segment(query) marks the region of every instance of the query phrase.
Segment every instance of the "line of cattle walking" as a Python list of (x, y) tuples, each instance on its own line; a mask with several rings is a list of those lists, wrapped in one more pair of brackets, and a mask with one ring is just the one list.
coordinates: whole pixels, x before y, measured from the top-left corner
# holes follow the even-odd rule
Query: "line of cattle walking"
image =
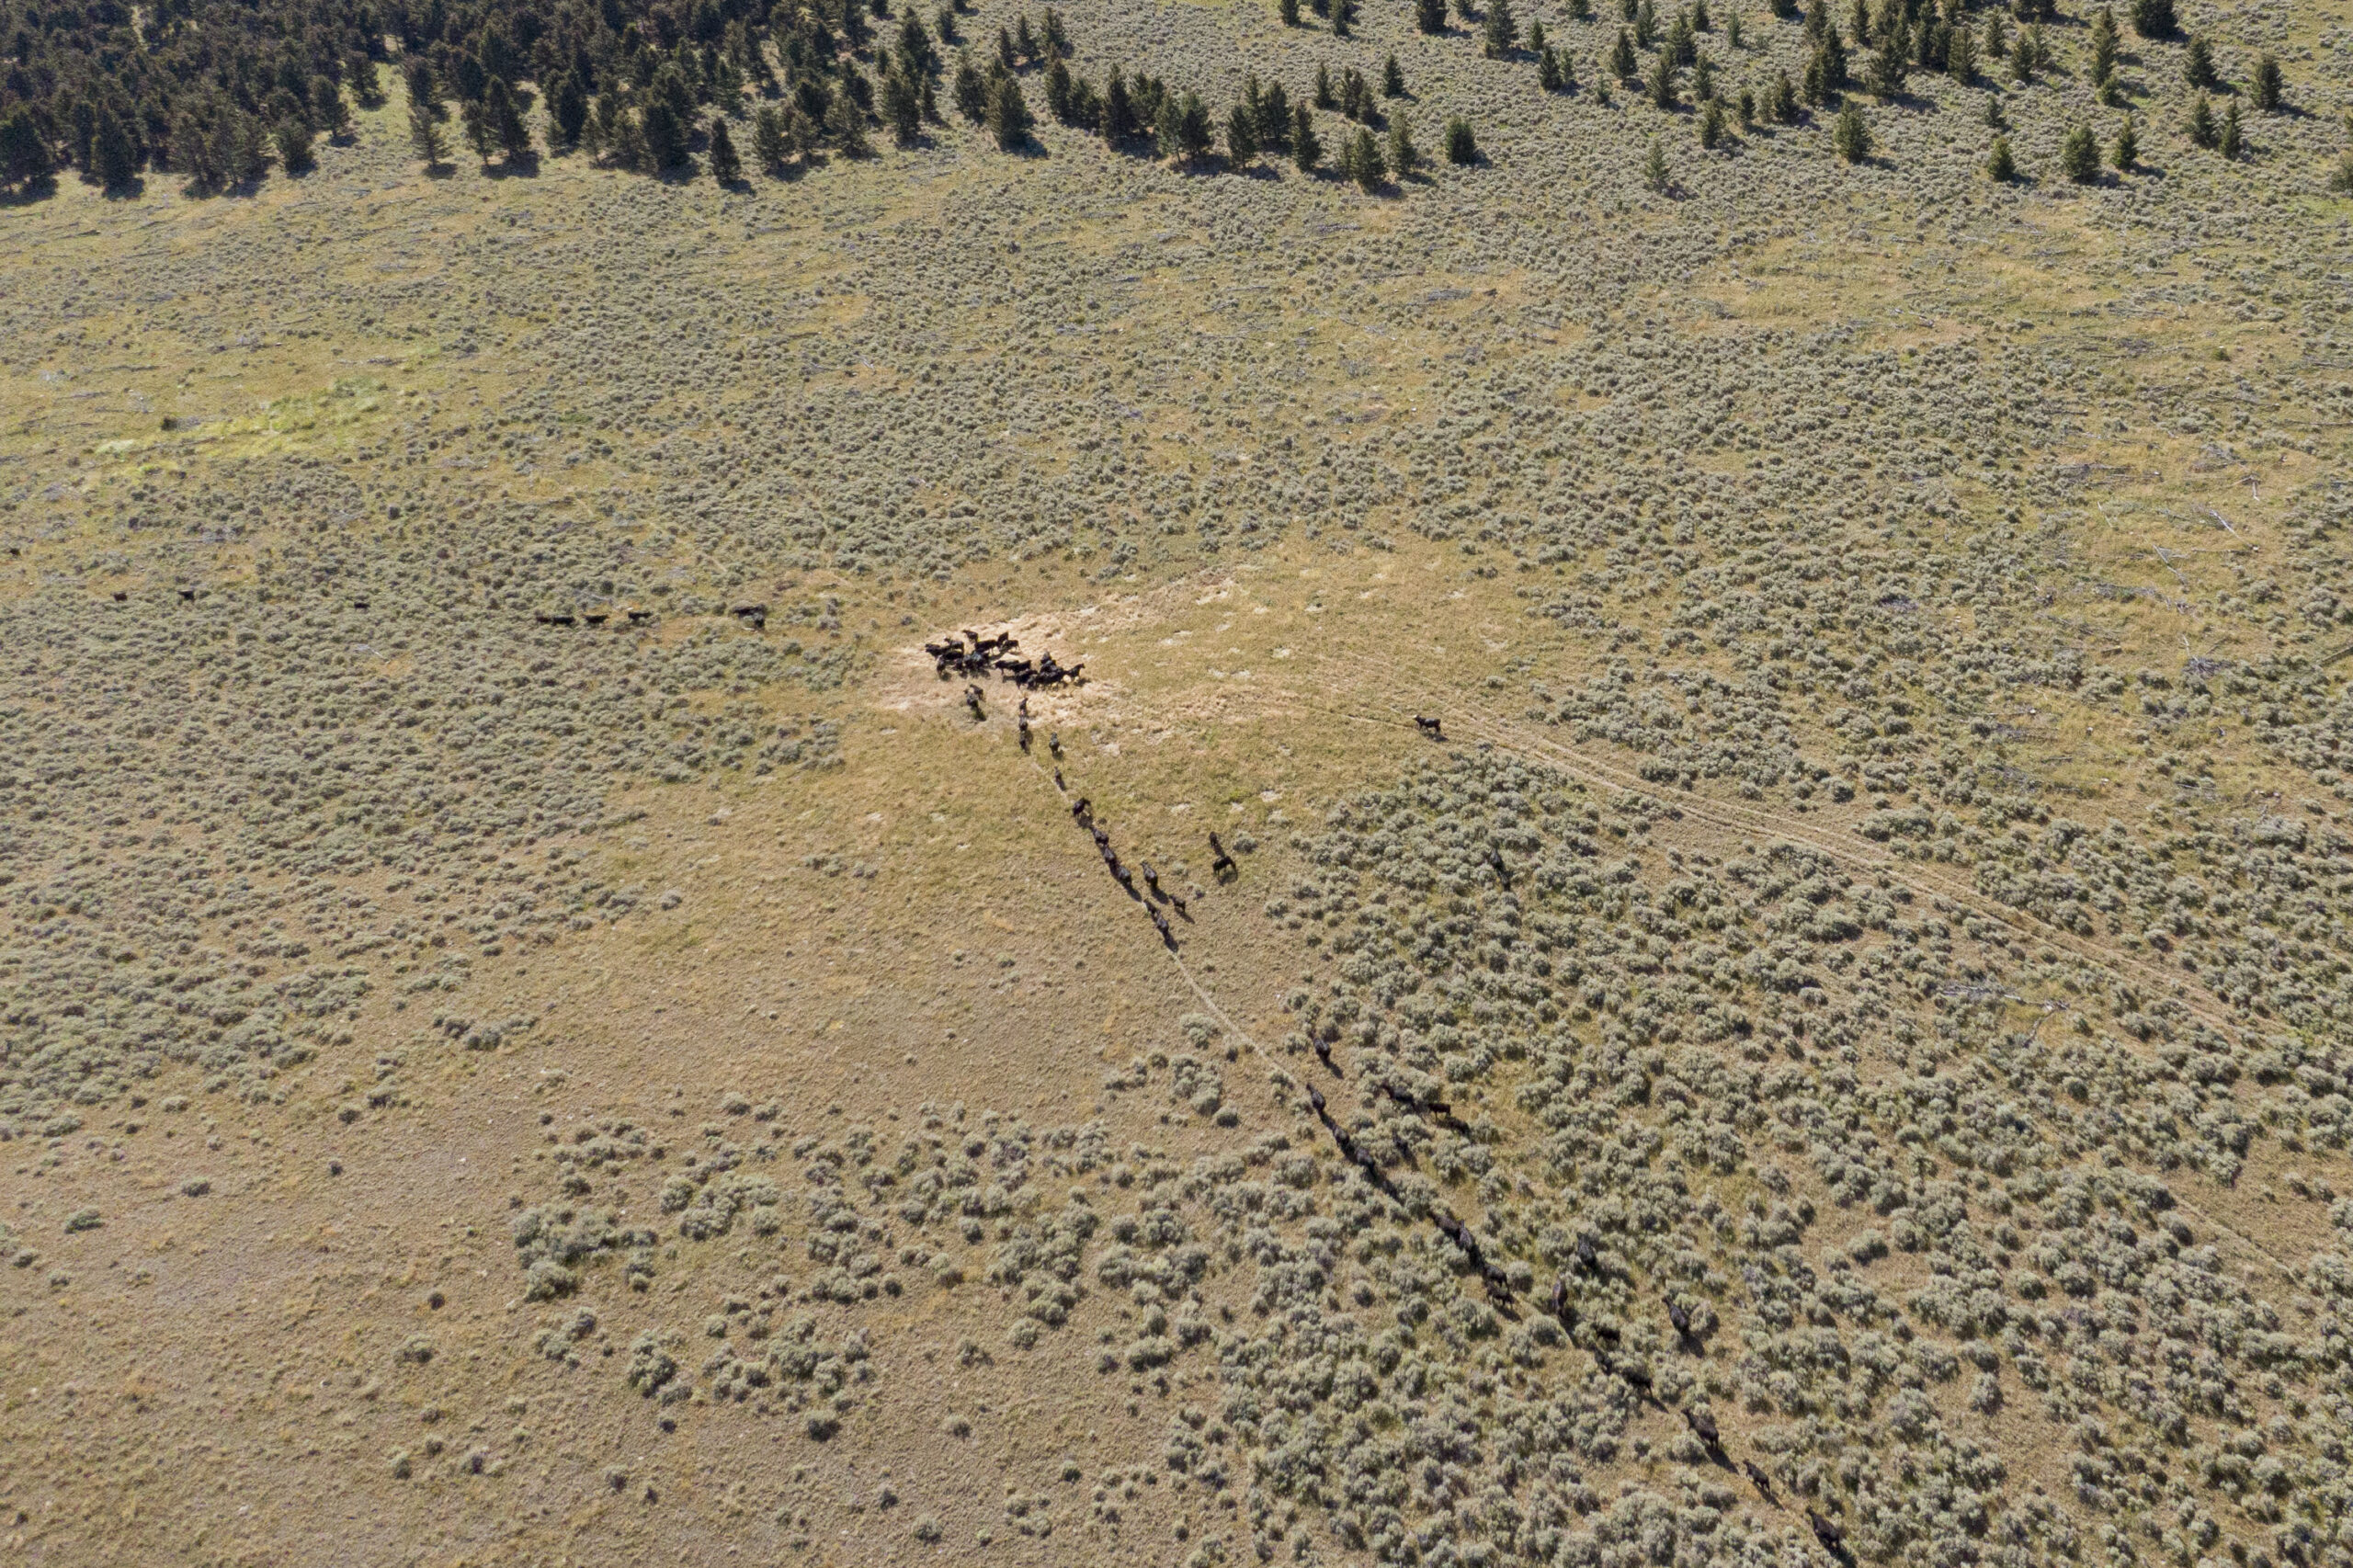
[[(996, 674), (1026, 688), (1016, 711), (1017, 743), (1026, 754), (1032, 745), (1028, 688), (1084, 682), (1080, 665), (1060, 666), (1049, 653), (1033, 661), (1014, 657), (1017, 641), (1008, 633), (984, 639), (967, 630), (961, 637), (926, 644), (940, 679)], [(1594, 1237), (1586, 1233), (1575, 1242), (1575, 1267), (1555, 1278), (1546, 1305), (1564, 1335), (1588, 1352), (1598, 1368), (1663, 1411), (1669, 1407), (1656, 1394), (1652, 1375), (1638, 1358), (1618, 1355), (1621, 1332), (1600, 1319), (1582, 1323), (1571, 1297), (1574, 1274), (1602, 1278), (1607, 1271)], [(1165, 946), (1174, 953), (1178, 946), (1166, 909), (1189, 924), (1192, 918), (1186, 897), (1166, 887), (1149, 861), (1128, 869), (1087, 798), (1080, 795), (1069, 807), (1074, 823), (1088, 832), (1110, 875), (1131, 897), (1142, 903)], [(1449, 1210), (1439, 1207), (1431, 1221), (1480, 1278), (1495, 1305), (1507, 1316), (1518, 1317), (1518, 1293), (1506, 1268), (1487, 1256), (1477, 1235)], [(1311, 1083), (1306, 1093), (1314, 1114), (1341, 1153), (1374, 1187), (1404, 1208), (1405, 1201), (1376, 1155), (1332, 1117), (1323, 1092)], [(1373, 1081), (1371, 1091), (1465, 1139), (1475, 1135), (1442, 1098), (1421, 1096), (1386, 1079)], [(1716, 1423), (1708, 1412), (1685, 1406), (1677, 1412), (1715, 1463), (1733, 1469)], [(1819, 1543), (1844, 1565), (1854, 1562), (1840, 1527), (1808, 1506), (1803, 1515)], [(1215, 832), (1208, 833), (1213, 875), (1222, 885), (1238, 880), (1240, 869)], [(1678, 1346), (1699, 1344), (1688, 1312), (1669, 1296), (1662, 1301)], [(1737, 1467), (1771, 1506), (1786, 1508), (1767, 1474), (1751, 1460), (1741, 1460)], [(1311, 1041), (1316, 1056), (1336, 1079), (1347, 1080), (1326, 1040)], [(976, 721), (988, 715), (981, 687), (968, 683), (964, 703)], [(1432, 741), (1446, 741), (1439, 719), (1415, 715), (1415, 729)], [(1050, 732), (1047, 745), (1057, 765), (1063, 757), (1058, 732)], [(1490, 860), (1503, 886), (1509, 886), (1508, 869), (1491, 850)], [(1065, 799), (1071, 793), (1058, 765), (1051, 778)], [(1413, 1157), (1400, 1142), (1395, 1149), (1410, 1165)]]

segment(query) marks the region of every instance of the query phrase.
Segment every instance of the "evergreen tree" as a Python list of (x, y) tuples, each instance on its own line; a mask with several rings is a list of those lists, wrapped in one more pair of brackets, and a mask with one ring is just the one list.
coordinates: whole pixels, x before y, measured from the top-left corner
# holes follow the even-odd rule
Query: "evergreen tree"
[(558, 77), (549, 94), (549, 113), (553, 144), (569, 148), (580, 142), (587, 120), (589, 101), (577, 72), (567, 70)]
[(1336, 98), (1327, 67), (1319, 62), (1314, 81), (1313, 103), (1315, 108), (1327, 110), (1337, 108)]
[(753, 151), (759, 165), (772, 176), (780, 176), (785, 173), (790, 152), (786, 131), (783, 112), (774, 105), (762, 105), (755, 117)]
[(1740, 13), (1735, 9), (1728, 17), (1725, 34), (1728, 48), (1737, 52), (1745, 47), (1744, 26)]
[(351, 117), (341, 89), (332, 78), (323, 74), (313, 79), (310, 108), (312, 123), (339, 143), (348, 140), (354, 131)]
[(2191, 37), (2185, 54), (2183, 72), (2185, 81), (2192, 89), (2212, 91), (2220, 88), (2221, 83), (2212, 57), (2211, 47), (2202, 35)]
[(2218, 143), (2219, 133), (2210, 100), (2206, 93), (2200, 92), (2194, 97), (2188, 122), (2188, 132), (2194, 144), (2201, 148), (2211, 149)]
[(258, 119), (233, 109), (222, 116), (222, 128), (230, 176), (234, 184), (250, 187), (266, 178), (269, 165), (270, 141)]
[[(90, 145), (89, 172), (103, 189), (114, 190), (128, 187), (138, 175), (138, 150), (128, 132), (111, 109), (102, 107), (98, 111)], [(290, 172), (301, 172), (301, 168), (289, 165)]]
[(2136, 128), (2132, 117), (2128, 113), (2121, 123), (2115, 138), (2112, 152), (2112, 163), (2119, 171), (2129, 171), (2137, 165), (2138, 151)]
[(1064, 61), (1058, 53), (1050, 62), (1046, 74), (1045, 90), (1049, 111), (1059, 122), (1071, 124), (1072, 96), (1072, 76)]
[(1013, 39), (1014, 52), (1019, 61), (1034, 62), (1040, 56), (1040, 48), (1026, 13), (1017, 17)]
[(1559, 59), (1554, 51), (1548, 46), (1540, 51), (1538, 57), (1540, 89), (1548, 92), (1558, 92), (1563, 85)]
[(1826, 32), (1809, 62), (1804, 84), (1807, 101), (1817, 104), (1827, 104), (1835, 99), (1847, 84), (1848, 76), (1846, 55), (1839, 35), (1835, 28)]
[(1655, 194), (1665, 196), (1671, 189), (1672, 176), (1658, 138), (1654, 137), (1650, 141), (1643, 168), (1643, 179), (1646, 187)]
[(1714, 99), (1717, 95), (1713, 62), (1708, 56), (1702, 53), (1696, 58), (1693, 65), (1692, 94), (1695, 100), (1703, 104)]
[(2239, 158), (2242, 149), (2242, 130), (2240, 110), (2237, 99), (2234, 97), (2227, 104), (2217, 147), (2224, 159), (2234, 161)]
[(1445, 0), (1415, 0), (1415, 17), (1419, 30), (1427, 35), (1439, 35), (1445, 32), (1447, 13)]
[(1869, 46), (1873, 40), (1873, 21), (1867, 0), (1853, 0), (1847, 28), (1858, 49)]
[(1352, 35), (1352, 25), (1358, 11), (1358, 0), (1329, 0), (1329, 15), (1333, 33), (1336, 38), (1346, 39)]
[(1706, 100), (1706, 106), (1702, 113), (1699, 133), (1703, 149), (1713, 150), (1723, 141), (1727, 133), (1727, 116), (1722, 99), (1712, 97)]
[(2017, 171), (2013, 156), (2006, 136), (1995, 136), (1989, 153), (1987, 166), (1988, 177), (1997, 184), (2013, 183), (2017, 177)]
[[(969, 122), (977, 125), (985, 119), (987, 112), (987, 93), (983, 79), (968, 54), (961, 57), (953, 81), (952, 95), (960, 111)], [(1113, 78), (1113, 90), (1120, 93), (1124, 102), (1124, 88), (1115, 69)]]
[(1982, 54), (1986, 61), (1997, 63), (2008, 60), (2009, 51), (2002, 13), (1998, 8), (1987, 12)]
[(1641, 0), (1632, 16), (1634, 43), (1642, 50), (1650, 50), (1658, 39), (1656, 14), (1651, 0)]
[(1873, 56), (1870, 70), (1869, 84), (1871, 93), (1882, 101), (1891, 101), (1901, 97), (1906, 77), (1908, 62), (1901, 47), (1883, 47)]
[(725, 118), (713, 119), (709, 137), (709, 154), (710, 171), (715, 182), (722, 187), (733, 187), (742, 182), (742, 165)]
[(1122, 71), (1115, 64), (1108, 80), (1103, 99), (1101, 127), (1106, 142), (1114, 146), (1131, 141), (1140, 133), (1140, 122)]
[(988, 100), (987, 124), (999, 149), (1009, 152), (1026, 144), (1033, 123), (1017, 78), (1008, 74), (998, 80)]
[(2120, 36), (2111, 8), (2104, 6), (2095, 19), (2091, 34), (2092, 54), (2091, 79), (2096, 85), (2104, 82), (2114, 73), (2120, 46)]
[(1270, 85), (1256, 101), (1257, 140), (1261, 147), (1275, 151), (1286, 151), (1290, 147), (1292, 116), (1286, 91), (1279, 81)]
[(1768, 117), (1774, 123), (1787, 125), (1797, 124), (1799, 114), (1798, 98), (1791, 80), (1785, 69), (1777, 70), (1775, 79), (1768, 87), (1766, 105)]
[(828, 107), (824, 123), (824, 130), (844, 156), (861, 159), (871, 154), (872, 148), (867, 132), (866, 114), (847, 85), (844, 84), (834, 95)]
[(2172, 37), (2177, 30), (2174, 0), (2133, 0), (2131, 11), (2131, 23), (2137, 34), (2145, 39), (2161, 40)]
[(1842, 108), (1834, 126), (1833, 134), (1834, 148), (1842, 159), (1850, 165), (1861, 163), (1870, 156), (1872, 145), (1870, 131), (1857, 104), (1849, 100)]
[(688, 130), (670, 103), (660, 96), (652, 96), (641, 112), (640, 123), (651, 165), (656, 171), (669, 169), (684, 163), (688, 157)]
[(2006, 129), (2001, 99), (1996, 94), (1989, 94), (1985, 102), (1984, 123), (1993, 130), (2001, 131)]
[(492, 77), (485, 101), (493, 131), (507, 165), (519, 165), (532, 156), (533, 145), (529, 129), (512, 90), (504, 78)]
[(1420, 161), (1418, 151), (1413, 143), (1405, 115), (1401, 112), (1392, 116), (1388, 132), (1386, 155), (1389, 167), (1400, 181), (1410, 176)]
[(1199, 162), (1211, 151), (1214, 136), (1211, 119), (1203, 102), (1197, 94), (1188, 91), (1177, 100), (1175, 115), (1174, 153), (1187, 163)]
[(1678, 85), (1674, 56), (1671, 51), (1662, 50), (1654, 58), (1646, 85), (1649, 96), (1655, 106), (1664, 110), (1673, 110), (1679, 102)]
[(1290, 141), (1294, 165), (1302, 174), (1313, 174), (1322, 158), (1322, 147), (1313, 129), (1312, 112), (1306, 104), (1294, 107)]
[(307, 124), (300, 119), (290, 117), (280, 122), (271, 134), (280, 165), (289, 176), (306, 174), (316, 167), (313, 134)]
[(891, 127), (895, 143), (903, 148), (917, 145), (921, 135), (921, 95), (914, 78), (903, 70), (894, 68), (885, 76), (881, 95), (882, 119)]
[(1620, 81), (1630, 85), (1638, 79), (1640, 68), (1634, 44), (1629, 31), (1620, 28), (1609, 59), (1609, 71)]
[(1591, 21), (1595, 15), (1589, 0), (1567, 0), (1566, 9), (1570, 19), (1576, 21)]
[(2280, 68), (2276, 59), (2268, 52), (2258, 58), (2253, 73), (2251, 93), (2256, 108), (2267, 113), (2279, 112), (2282, 100), (2282, 79)]
[(927, 74), (937, 65), (937, 57), (932, 41), (915, 8), (910, 6), (903, 16), (897, 44), (897, 54), (903, 72), (914, 78)]
[(1737, 111), (1738, 122), (1744, 131), (1752, 131), (1756, 124), (1758, 107), (1756, 96), (1750, 88), (1744, 85), (1737, 96)]
[(1696, 58), (1696, 36), (1687, 14), (1678, 16), (1670, 28), (1665, 51), (1674, 61), (1678, 68), (1688, 67)]
[(996, 50), (997, 65), (1002, 71), (1009, 73), (1017, 67), (1017, 56), (1013, 40), (1007, 29), (1001, 26), (997, 36)]
[[(2353, 194), (2353, 152), (2347, 152), (2340, 154), (2328, 177), (2327, 187), (2333, 194)], [(0, 138), (5, 138), (6, 125), (0, 123)]]
[(1443, 144), (1445, 154), (1449, 163), (1458, 165), (1469, 165), (1477, 163), (1479, 155), (1472, 126), (1466, 119), (1458, 116), (1449, 119), (1444, 129)]
[(1392, 98), (1407, 97), (1407, 86), (1397, 57), (1392, 51), (1388, 55), (1384, 62), (1382, 77), (1382, 97)]
[(1566, 49), (1563, 48), (1555, 52), (1558, 85), (1561, 90), (1571, 92), (1576, 90), (1578, 84), (1572, 57)]
[(1488, 59), (1508, 58), (1518, 42), (1518, 28), (1507, 0), (1489, 0), (1483, 29), (1483, 48)]
[(1279, 15), (1284, 26), (1290, 28), (1296, 28), (1302, 25), (1299, 4), (1299, 0), (1279, 0)]
[(2099, 178), (2100, 164), (2098, 149), (2094, 134), (2088, 126), (2079, 125), (2071, 130), (2063, 142), (2060, 161), (2061, 171), (2069, 181), (2078, 184), (2093, 184)]
[(1237, 170), (1247, 168), (1255, 160), (1257, 153), (1256, 115), (1254, 107), (1246, 102), (1238, 102), (1229, 113), (1226, 127), (1227, 156), (1229, 166)]
[(1072, 51), (1064, 18), (1055, 7), (1049, 6), (1044, 8), (1042, 19), (1042, 31), (1046, 46), (1055, 53), (1066, 56)]
[(1945, 58), (1945, 68), (1949, 76), (1956, 83), (1965, 85), (1972, 81), (1976, 74), (1976, 49), (1974, 34), (1965, 26), (1954, 28), (1948, 44)]

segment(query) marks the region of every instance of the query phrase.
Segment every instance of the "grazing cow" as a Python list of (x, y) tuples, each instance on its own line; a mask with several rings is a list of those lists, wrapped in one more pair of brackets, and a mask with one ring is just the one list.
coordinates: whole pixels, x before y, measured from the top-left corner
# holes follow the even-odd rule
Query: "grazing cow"
[(1089, 815), (1091, 802), (1088, 798), (1082, 796), (1071, 808), (1071, 812), (1074, 819), (1084, 824)]
[(1189, 915), (1186, 898), (1170, 891), (1163, 894), (1179, 915), (1189, 920)]
[(1711, 1451), (1721, 1451), (1721, 1435), (1715, 1422), (1708, 1413), (1685, 1408), (1682, 1415), (1691, 1431)]
[(642, 626), (651, 621), (654, 618), (654, 612), (644, 609), (633, 608), (626, 612), (629, 623), (634, 626)]
[(1062, 749), (1060, 745), (1058, 730), (1050, 732), (1048, 744), (1050, 752), (1058, 758), (1062, 756)]
[(1690, 1334), (1690, 1317), (1687, 1311), (1671, 1298), (1665, 1301), (1669, 1322), (1679, 1337), (1688, 1338)]
[[(352, 608), (358, 610), (365, 611), (369, 608), (369, 601), (365, 598), (357, 598), (352, 601)], [(595, 619), (599, 618), (592, 618), (591, 624), (595, 624)]]
[(1589, 1272), (1599, 1272), (1597, 1250), (1590, 1237), (1580, 1236), (1576, 1244), (1576, 1254), (1579, 1261)]
[(982, 692), (976, 685), (968, 685), (965, 696), (965, 702), (975, 720), (984, 719)]
[(1419, 730), (1432, 740), (1444, 741), (1440, 722), (1438, 718), (1416, 715), (1413, 721)]
[(183, 602), (193, 602), (197, 597), (196, 589), (183, 587), (178, 590), (178, 596)]
[(1743, 1472), (1766, 1498), (1778, 1507), (1781, 1506), (1775, 1496), (1770, 1478), (1752, 1461), (1743, 1460), (1740, 1467)]
[(1824, 1549), (1835, 1555), (1843, 1557), (1845, 1532), (1840, 1527), (1824, 1518), (1810, 1507), (1806, 1512), (1806, 1518), (1813, 1532)]
[(1029, 751), (1030, 744), (1030, 727), (1027, 715), (1017, 717), (1017, 738), (1019, 746), (1025, 751)]
[[(583, 619), (586, 625), (592, 628), (600, 628), (609, 620), (609, 611), (592, 611), (584, 614)], [(365, 601), (361, 601), (360, 608), (366, 608)]]
[(115, 590), (111, 596), (114, 602), (120, 603), (127, 602), (129, 596), (128, 592), (123, 590)]
[(1574, 1310), (1569, 1301), (1566, 1276), (1557, 1277), (1550, 1300), (1551, 1313), (1560, 1324), (1564, 1331), (1574, 1327)]
[(1056, 769), (1053, 775), (1054, 782), (1058, 791), (1067, 793), (1067, 788), (1060, 770)]
[(1308, 1096), (1313, 1108), (1320, 1116), (1324, 1113), (1325, 1107), (1324, 1097), (1315, 1086), (1310, 1085), (1308, 1089)]
[(739, 621), (751, 626), (756, 631), (764, 631), (769, 607), (764, 603), (738, 605), (732, 612)]

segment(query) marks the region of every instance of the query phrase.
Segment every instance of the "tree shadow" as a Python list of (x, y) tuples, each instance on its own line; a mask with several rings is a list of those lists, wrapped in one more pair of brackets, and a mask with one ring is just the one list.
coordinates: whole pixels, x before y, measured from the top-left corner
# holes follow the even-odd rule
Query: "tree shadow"
[(57, 192), (57, 181), (53, 176), (45, 175), (28, 182), (20, 187), (0, 191), (0, 208), (25, 206), (51, 198)]
[(146, 193), (146, 182), (143, 177), (135, 175), (129, 179), (104, 187), (101, 193), (104, 199), (114, 201), (138, 200)]
[(485, 165), (482, 172), (485, 177), (499, 180), (513, 178), (533, 179), (538, 177), (540, 171), (540, 157), (535, 152), (504, 158), (497, 165)]

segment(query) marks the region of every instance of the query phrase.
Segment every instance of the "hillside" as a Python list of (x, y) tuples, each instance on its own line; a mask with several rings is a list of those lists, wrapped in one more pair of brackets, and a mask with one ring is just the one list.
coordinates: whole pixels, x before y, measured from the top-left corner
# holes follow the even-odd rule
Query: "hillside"
[(2353, 1562), (2353, 660), (2352, 9), (2317, 5), (1692, 10), (1075, 5), (1050, 13), (718, 6), (56, 6), (10, 0), (0, 100), (0, 1536), (28, 1562), (1984, 1563)]

